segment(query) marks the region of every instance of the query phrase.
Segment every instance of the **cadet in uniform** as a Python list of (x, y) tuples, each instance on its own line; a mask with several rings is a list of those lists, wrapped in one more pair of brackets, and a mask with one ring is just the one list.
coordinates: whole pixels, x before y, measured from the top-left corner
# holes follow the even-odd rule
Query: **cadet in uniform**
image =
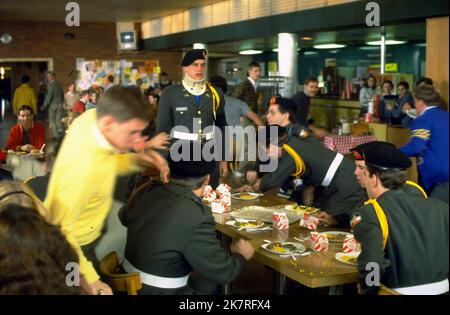
[[(226, 177), (228, 172), (227, 163), (223, 157), (225, 150), (223, 150), (225, 144), (223, 137), (220, 139), (215, 139), (212, 125), (220, 128), (224, 137), (224, 127), (227, 125), (224, 110), (224, 98), (221, 92), (205, 81), (205, 63), (206, 51), (203, 49), (196, 49), (186, 53), (181, 64), (183, 68), (184, 77), (181, 84), (177, 84), (166, 87), (161, 96), (157, 116), (156, 133), (165, 132), (171, 135), (173, 140), (188, 141), (192, 141), (201, 142), (202, 146), (208, 141), (218, 141), (222, 140), (222, 153), (220, 167), (220, 174)], [(217, 187), (219, 178), (217, 170), (212, 178), (212, 185)], [(216, 150), (220, 148), (215, 147)]]
[(184, 161), (174, 162), (169, 156), (169, 163), (171, 178), (169, 185), (161, 185), (147, 186), (137, 192), (128, 205), (119, 215), (122, 224), (127, 227), (127, 239), (123, 268), (128, 272), (140, 272), (143, 288), (140, 294), (208, 294), (212, 292), (197, 291), (189, 278), (190, 273), (194, 270), (210, 281), (216, 284), (225, 284), (234, 280), (241, 271), (245, 264), (253, 255), (254, 249), (248, 241), (240, 240), (230, 248), (232, 255), (227, 255), (216, 237), (215, 222), (210, 209), (200, 203), (204, 187), (208, 184), (211, 172), (215, 166), (216, 162), (194, 161)]
[(411, 162), (407, 156), (390, 144), (382, 142), (376, 142), (359, 146), (351, 150), (356, 160), (356, 167), (355, 174), (361, 186), (365, 188), (370, 199), (366, 201), (364, 205), (356, 209), (350, 223), (354, 231), (355, 238), (361, 243), (362, 251), (358, 258), (359, 282), (359, 293), (364, 294), (377, 294), (380, 284), (370, 283), (367, 279), (373, 279), (374, 268), (367, 264), (375, 263), (379, 269), (379, 278), (381, 283), (402, 294), (442, 294), (448, 291), (449, 287), (448, 279), (449, 249), (448, 232), (449, 220), (448, 205), (441, 201), (433, 198), (428, 199), (419, 194), (409, 193), (403, 189), (407, 175), (406, 169), (411, 166)]
[(280, 186), (289, 176), (305, 179), (310, 183), (322, 188), (321, 192), (316, 196), (313, 205), (323, 210), (330, 215), (335, 217), (338, 223), (343, 223), (347, 220), (354, 207), (360, 204), (366, 199), (366, 195), (364, 191), (357, 182), (353, 174), (355, 165), (342, 155), (326, 148), (316, 140), (309, 136), (303, 138), (294, 136), (289, 141), (287, 135), (285, 128), (278, 126), (269, 126), (278, 129), (278, 145), (274, 147), (270, 146), (270, 134), (266, 144), (269, 150), (268, 154), (275, 158), (279, 158), (277, 169), (273, 172), (267, 173), (252, 186), (245, 185), (239, 190), (257, 190), (266, 191), (274, 187)]

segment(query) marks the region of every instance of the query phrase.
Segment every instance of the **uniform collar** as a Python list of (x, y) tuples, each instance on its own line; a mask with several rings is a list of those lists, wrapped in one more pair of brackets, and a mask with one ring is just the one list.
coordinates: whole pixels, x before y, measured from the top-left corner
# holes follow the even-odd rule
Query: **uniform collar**
[(206, 81), (205, 79), (199, 80), (195, 80), (186, 75), (185, 75), (182, 81), (182, 84), (185, 89), (190, 93), (196, 96), (202, 95), (206, 90)]
[(438, 106), (427, 106), (419, 116), (420, 116), (424, 115), (426, 111), (430, 110), (437, 107)]
[(257, 86), (257, 82), (252, 79), (253, 78), (248, 77), (247, 78), (253, 86), (256, 91)]
[(169, 183), (165, 185), (165, 189), (172, 193), (176, 194), (177, 195), (183, 195), (195, 201), (198, 201), (198, 198), (190, 189), (172, 182), (169, 182)]

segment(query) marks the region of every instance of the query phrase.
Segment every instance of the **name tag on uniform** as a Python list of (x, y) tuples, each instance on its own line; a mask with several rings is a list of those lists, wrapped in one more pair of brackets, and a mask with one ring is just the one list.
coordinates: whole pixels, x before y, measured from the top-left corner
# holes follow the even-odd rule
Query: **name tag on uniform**
[(186, 107), (177, 107), (174, 109), (178, 112), (182, 111), (186, 111), (189, 109)]

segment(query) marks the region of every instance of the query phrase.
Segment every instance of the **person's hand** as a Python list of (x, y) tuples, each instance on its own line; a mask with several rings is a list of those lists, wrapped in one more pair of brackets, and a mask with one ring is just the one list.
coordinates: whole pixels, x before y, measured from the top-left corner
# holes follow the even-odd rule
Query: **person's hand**
[(317, 217), (319, 220), (319, 222), (322, 222), (329, 226), (334, 226), (338, 224), (338, 222), (330, 215), (326, 212), (325, 211), (321, 211)]
[(145, 152), (147, 153), (139, 153), (138, 156), (141, 162), (147, 163), (157, 168), (160, 172), (161, 179), (164, 183), (168, 183), (169, 179), (170, 169), (169, 169), (167, 161), (157, 152), (153, 150), (149, 150)]
[(246, 175), (246, 179), (248, 183), (253, 184), (254, 184), (258, 177), (258, 175), (257, 171), (247, 171)]
[(35, 148), (30, 144), (25, 144), (27, 145), (22, 145), (20, 148), (21, 151), (25, 152), (29, 152)]
[(80, 285), (82, 290), (85, 294), (92, 295), (113, 295), (112, 290), (107, 284), (99, 280), (97, 280), (92, 283), (88, 283), (85, 277), (83, 275), (80, 279)]
[(170, 143), (170, 136), (166, 133), (163, 132), (156, 135), (146, 142), (146, 147), (149, 149), (165, 150), (168, 146)]
[(402, 112), (405, 113), (409, 110), (413, 109), (412, 108), (411, 104), (407, 103), (404, 103), (403, 107), (402, 108)]
[(237, 189), (237, 192), (254, 192), (254, 190), (252, 186), (247, 184), (245, 185), (244, 185)]
[(230, 248), (230, 252), (234, 254), (239, 254), (241, 255), (248, 261), (253, 257), (255, 250), (251, 243), (247, 240), (239, 239), (236, 243), (231, 245)]
[(223, 177), (227, 177), (228, 175), (228, 163), (225, 161), (221, 161), (220, 164), (220, 176)]

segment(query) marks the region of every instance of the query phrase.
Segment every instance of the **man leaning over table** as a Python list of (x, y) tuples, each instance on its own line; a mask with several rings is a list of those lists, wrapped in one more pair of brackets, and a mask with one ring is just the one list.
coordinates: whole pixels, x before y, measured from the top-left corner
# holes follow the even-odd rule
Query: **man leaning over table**
[[(122, 224), (127, 227), (127, 241), (125, 251), (125, 257), (122, 264), (126, 272), (139, 272), (143, 286), (140, 294), (146, 295), (151, 294), (211, 294), (218, 293), (218, 284), (225, 284), (234, 280), (242, 270), (246, 260), (250, 260), (255, 252), (250, 242), (242, 239), (230, 247), (231, 254), (227, 255), (216, 237), (215, 222), (210, 209), (201, 203), (201, 199), (205, 186), (209, 184), (210, 175), (215, 166), (215, 161), (194, 161), (191, 146), (190, 159), (177, 161), (168, 156), (171, 175), (170, 183), (166, 185), (157, 184), (152, 186), (147, 186), (138, 192), (127, 208), (123, 208), (119, 214)], [(196, 275), (191, 275), (191, 271), (195, 271)]]
[[(407, 156), (391, 144), (384, 142), (373, 142), (361, 145), (351, 150), (356, 160), (355, 174), (360, 185), (365, 188), (370, 199), (366, 201), (364, 205), (355, 209), (351, 219), (350, 224), (354, 231), (355, 238), (361, 243), (361, 252), (358, 258), (359, 281), (358, 290), (360, 294), (376, 294), (382, 284), (401, 294), (410, 295), (434, 295), (447, 293), (449, 289), (448, 275), (449, 267), (449, 218), (448, 205), (441, 201), (433, 198), (425, 198), (421, 195), (413, 195), (402, 189), (406, 181), (407, 175), (407, 168), (411, 167), (411, 162)], [(378, 272), (380, 283), (372, 283), (368, 279), (373, 279), (373, 272)]]
[[(45, 203), (51, 214), (51, 223), (59, 225), (69, 241), (76, 250), (80, 258), (81, 285), (88, 294), (112, 294), (110, 287), (101, 281), (94, 267), (98, 262), (94, 250), (96, 241), (101, 235), (103, 227), (113, 201), (113, 191), (117, 175), (140, 171), (140, 165), (155, 165), (161, 172), (162, 179), (168, 181), (168, 163), (152, 149), (163, 149), (168, 141), (168, 135), (161, 134), (146, 142), (141, 133), (146, 127), (148, 120), (147, 105), (142, 101), (139, 90), (133, 87), (114, 86), (107, 90), (99, 101), (97, 108), (86, 112), (77, 118), (70, 127), (59, 152), (52, 170)], [(132, 149), (139, 153), (127, 153)]]

